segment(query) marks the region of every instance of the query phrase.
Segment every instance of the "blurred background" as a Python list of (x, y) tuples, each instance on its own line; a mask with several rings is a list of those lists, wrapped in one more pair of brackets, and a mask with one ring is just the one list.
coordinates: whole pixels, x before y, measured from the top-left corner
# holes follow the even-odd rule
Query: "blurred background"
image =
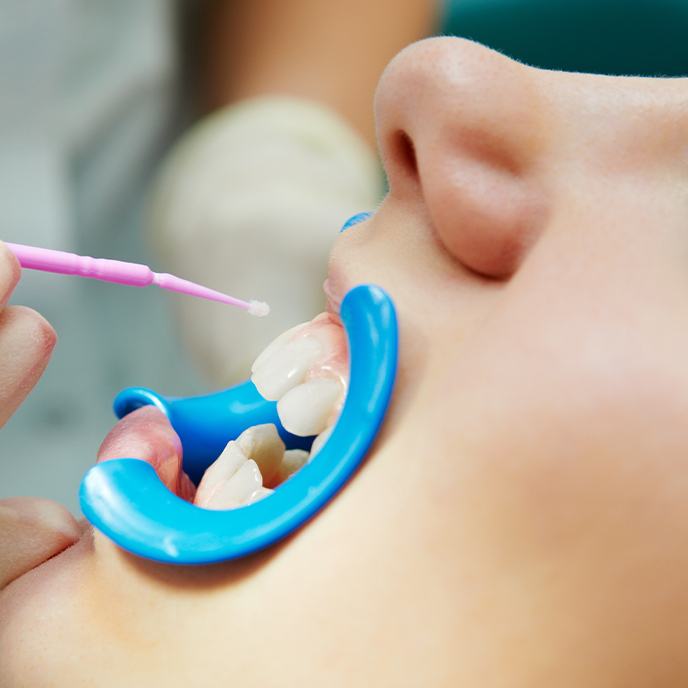
[(261, 323), (237, 311), (150, 289), (137, 289), (26, 271), (11, 301), (37, 308), (54, 326), (60, 338), (46, 374), (24, 405), (0, 432), (0, 496), (33, 495), (58, 499), (78, 514), (77, 487), (112, 422), (111, 400), (122, 387), (139, 384), (175, 396), (203, 393), (246, 378), (251, 360), (274, 335), (322, 310), (321, 284), (329, 245), (347, 216), (374, 207), (384, 193), (384, 180), (375, 156), (372, 99), (378, 76), (391, 57), (406, 44), (429, 35), (446, 34), (472, 38), (539, 67), (616, 74), (671, 76), (688, 75), (688, 1), (682, 0), (351, 0), (343, 4), (313, 0), (41, 0), (0, 0), (0, 239), (150, 264), (156, 270), (174, 272), (237, 296), (269, 301), (275, 314)]

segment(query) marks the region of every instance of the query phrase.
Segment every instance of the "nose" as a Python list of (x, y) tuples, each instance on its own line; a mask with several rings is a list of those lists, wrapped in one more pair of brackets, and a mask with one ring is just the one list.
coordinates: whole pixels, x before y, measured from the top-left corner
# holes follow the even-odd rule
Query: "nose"
[(422, 202), (441, 242), (458, 261), (475, 273), (492, 278), (507, 278), (514, 274), (539, 235), (547, 208), (537, 165), (547, 144), (542, 118), (546, 116), (533, 70), (482, 46), (462, 39), (439, 38), (419, 42), (405, 49), (388, 66), (379, 83), (376, 100), (379, 145), (388, 178), (391, 197), (406, 202)]

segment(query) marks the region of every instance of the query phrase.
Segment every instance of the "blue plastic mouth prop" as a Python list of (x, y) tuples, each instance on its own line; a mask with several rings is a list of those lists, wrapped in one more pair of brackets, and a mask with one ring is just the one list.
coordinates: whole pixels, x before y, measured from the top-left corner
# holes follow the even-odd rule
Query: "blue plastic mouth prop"
[[(176, 564), (207, 564), (241, 557), (271, 545), (295, 531), (327, 504), (357, 469), (378, 432), (390, 400), (397, 367), (398, 330), (395, 309), (389, 296), (378, 286), (360, 285), (347, 292), (339, 312), (348, 339), (350, 367), (349, 386), (343, 409), (333, 431), (314, 459), (262, 500), (240, 508), (223, 511), (205, 510), (181, 499), (165, 488), (150, 463), (130, 458), (114, 459), (94, 466), (84, 475), (79, 492), (82, 512), (93, 525), (124, 549), (147, 559)], [(145, 388), (128, 388), (115, 397), (114, 410), (119, 418), (144, 405), (155, 405), (166, 414), (182, 442), (185, 472), (196, 482), (229, 442), (253, 424), (274, 423), (288, 448), (307, 448), (312, 439), (293, 436), (284, 430), (278, 419), (275, 402), (264, 401), (250, 381), (227, 390), (202, 397), (167, 399)]]

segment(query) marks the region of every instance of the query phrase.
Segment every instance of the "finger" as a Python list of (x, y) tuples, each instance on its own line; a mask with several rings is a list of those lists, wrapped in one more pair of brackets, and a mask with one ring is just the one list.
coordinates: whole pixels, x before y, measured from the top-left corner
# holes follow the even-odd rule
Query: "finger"
[(45, 369), (56, 342), (56, 334), (48, 322), (37, 312), (23, 306), (8, 306), (0, 314), (0, 428), (4, 424), (32, 389)]
[(153, 406), (145, 406), (124, 417), (111, 431), (102, 443), (98, 453), (98, 462), (116, 458), (135, 458), (143, 460), (151, 464), (164, 484), (174, 493), (188, 500), (193, 486), (182, 470), (182, 447), (179, 438), (165, 415)]
[(21, 271), (19, 263), (17, 259), (4, 243), (0, 241), (0, 308), (4, 307), (19, 280)]
[(22, 497), (0, 500), (0, 590), (20, 576), (46, 561), (78, 540), (80, 535), (80, 530), (76, 521), (66, 508), (55, 502), (43, 499)]

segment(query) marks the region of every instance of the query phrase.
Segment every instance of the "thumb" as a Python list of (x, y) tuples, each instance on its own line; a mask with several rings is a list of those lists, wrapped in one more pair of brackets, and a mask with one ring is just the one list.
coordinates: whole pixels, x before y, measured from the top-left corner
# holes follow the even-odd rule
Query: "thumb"
[(25, 573), (46, 561), (71, 545), (80, 537), (80, 531), (77, 522), (65, 507), (55, 502), (44, 499), (24, 497), (17, 497), (0, 500), (0, 590)]

